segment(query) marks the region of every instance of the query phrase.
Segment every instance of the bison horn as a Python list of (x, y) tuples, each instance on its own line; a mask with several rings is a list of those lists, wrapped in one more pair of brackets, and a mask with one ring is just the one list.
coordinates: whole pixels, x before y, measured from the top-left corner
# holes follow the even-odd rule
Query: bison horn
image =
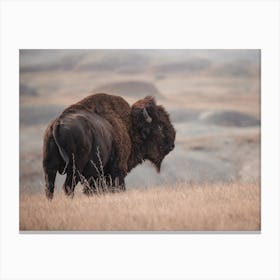
[(143, 110), (143, 115), (145, 119), (148, 123), (151, 123), (152, 121), (152, 119), (149, 115), (145, 107)]

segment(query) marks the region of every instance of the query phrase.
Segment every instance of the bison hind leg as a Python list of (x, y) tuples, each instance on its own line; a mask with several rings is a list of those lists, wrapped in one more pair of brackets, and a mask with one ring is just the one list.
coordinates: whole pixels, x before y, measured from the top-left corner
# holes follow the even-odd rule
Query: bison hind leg
[(45, 180), (46, 184), (45, 187), (45, 193), (47, 198), (51, 200), (53, 198), (54, 190), (54, 186), (56, 175), (57, 170), (45, 170)]
[(72, 198), (74, 197), (74, 191), (77, 184), (79, 180), (77, 176), (72, 173), (67, 173), (67, 175), (64, 183), (63, 186), (64, 193), (68, 196)]

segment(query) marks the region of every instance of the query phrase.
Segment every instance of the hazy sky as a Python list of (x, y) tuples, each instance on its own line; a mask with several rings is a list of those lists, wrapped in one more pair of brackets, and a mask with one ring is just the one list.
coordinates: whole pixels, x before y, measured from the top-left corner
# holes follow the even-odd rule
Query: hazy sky
[(109, 64), (114, 65), (117, 63), (138, 66), (148, 64), (156, 64), (173, 63), (193, 61), (208, 61), (212, 63), (218, 63), (238, 61), (249, 61), (255, 64), (260, 64), (260, 50), (20, 50), (20, 67), (22, 71), (41, 71), (48, 70), (88, 70), (85, 65), (92, 64), (96, 64), (102, 68), (106, 64), (109, 68)]

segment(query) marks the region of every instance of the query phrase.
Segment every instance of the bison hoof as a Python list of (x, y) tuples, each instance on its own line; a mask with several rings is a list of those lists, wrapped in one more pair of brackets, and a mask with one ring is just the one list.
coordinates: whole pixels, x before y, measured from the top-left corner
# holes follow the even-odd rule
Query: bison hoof
[(52, 200), (53, 198), (53, 192), (49, 191), (51, 190), (46, 189), (46, 195), (47, 199)]
[(72, 191), (70, 192), (65, 192), (65, 193), (68, 197), (73, 198), (74, 196), (74, 192)]
[(93, 196), (95, 193), (91, 190), (87, 189), (83, 189), (83, 194), (85, 194), (87, 196)]
[(64, 186), (64, 190), (65, 194), (66, 195), (72, 198), (74, 197), (74, 192), (71, 188), (70, 186)]

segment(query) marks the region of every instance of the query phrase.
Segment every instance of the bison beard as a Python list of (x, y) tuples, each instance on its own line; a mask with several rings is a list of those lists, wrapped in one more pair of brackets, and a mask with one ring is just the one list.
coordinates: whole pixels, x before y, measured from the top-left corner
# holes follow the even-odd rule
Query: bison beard
[(121, 97), (105, 94), (94, 94), (66, 108), (59, 117), (52, 121), (46, 130), (44, 138), (43, 157), (43, 167), (45, 175), (46, 189), (46, 195), (50, 200), (53, 196), (55, 179), (57, 172), (67, 175), (63, 187), (66, 194), (73, 196), (76, 184), (80, 181), (84, 186), (89, 183), (91, 178), (96, 179), (100, 176), (98, 168), (104, 172), (104, 178), (111, 178), (114, 187), (120, 186), (120, 190), (125, 190), (124, 178), (131, 169), (145, 160), (150, 160), (159, 172), (163, 158), (174, 148), (175, 131), (170, 121), (168, 114), (162, 106), (156, 104), (154, 98), (148, 96), (138, 101), (130, 107), (128, 103)]

